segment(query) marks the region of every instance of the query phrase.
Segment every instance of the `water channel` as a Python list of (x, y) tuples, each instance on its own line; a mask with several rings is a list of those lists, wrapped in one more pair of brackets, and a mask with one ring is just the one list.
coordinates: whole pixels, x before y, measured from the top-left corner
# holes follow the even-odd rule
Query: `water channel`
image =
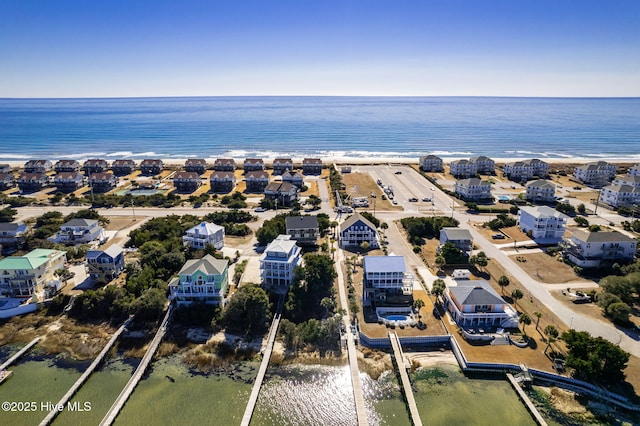
[[(189, 370), (177, 354), (154, 361), (151, 369), (140, 383), (116, 420), (116, 425), (181, 424), (187, 419), (192, 423), (239, 424), (259, 365), (254, 362), (238, 363), (225, 373), (203, 375)], [(355, 411), (348, 367), (344, 365), (331, 366), (295, 364), (269, 367), (251, 425), (298, 425), (355, 424)], [(465, 377), (456, 366), (442, 366), (418, 370), (411, 374), (415, 397), (424, 424), (435, 425), (466, 424), (482, 425), (499, 423), (524, 425), (535, 424), (506, 380), (482, 380)], [(0, 386), (0, 400), (17, 401), (57, 402), (89, 363), (70, 360), (61, 356), (43, 355), (36, 350), (11, 367), (14, 376)], [(90, 402), (92, 410), (80, 412), (63, 411), (55, 420), (54, 425), (98, 424), (130, 377), (138, 362), (116, 353), (111, 355), (74, 397), (72, 401)], [(410, 425), (409, 419), (396, 376), (391, 370), (374, 379), (361, 372), (370, 425)], [(36, 425), (46, 416), (46, 410), (24, 413), (0, 412), (0, 424), (23, 425)], [(2, 360), (16, 348), (0, 348)]]

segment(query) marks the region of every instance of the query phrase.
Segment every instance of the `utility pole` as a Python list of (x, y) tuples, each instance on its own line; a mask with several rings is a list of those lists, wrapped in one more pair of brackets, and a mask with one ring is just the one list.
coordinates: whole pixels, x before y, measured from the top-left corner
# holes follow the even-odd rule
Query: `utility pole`
[(132, 200), (131, 199), (131, 204), (133, 216), (133, 220), (135, 223), (136, 219), (134, 205), (134, 201)]

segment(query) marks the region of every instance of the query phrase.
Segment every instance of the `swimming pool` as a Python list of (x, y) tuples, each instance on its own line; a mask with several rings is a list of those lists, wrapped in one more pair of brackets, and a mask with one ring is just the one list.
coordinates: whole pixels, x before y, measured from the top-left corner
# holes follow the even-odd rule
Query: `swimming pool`
[(511, 199), (512, 198), (506, 195), (497, 195), (496, 198), (500, 201), (510, 201)]
[(390, 315), (385, 317), (387, 318), (385, 319), (392, 321), (405, 321), (409, 319), (409, 317), (405, 315)]

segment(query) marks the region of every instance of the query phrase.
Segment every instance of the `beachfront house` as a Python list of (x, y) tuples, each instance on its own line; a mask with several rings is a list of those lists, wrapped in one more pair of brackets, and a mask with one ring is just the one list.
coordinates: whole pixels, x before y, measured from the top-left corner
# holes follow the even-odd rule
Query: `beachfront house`
[(185, 234), (182, 238), (184, 246), (194, 249), (203, 249), (208, 245), (212, 245), (215, 249), (220, 250), (224, 247), (225, 232), (224, 227), (213, 223), (202, 222), (201, 223), (187, 230)]
[(290, 206), (297, 200), (298, 194), (298, 189), (296, 186), (286, 182), (270, 182), (264, 189), (264, 194), (265, 198), (272, 200), (276, 202), (278, 206)]
[(0, 222), (0, 244), (2, 247), (3, 254), (14, 250), (23, 244), (29, 232), (29, 228), (26, 224), (18, 222)]
[(235, 186), (236, 182), (236, 178), (234, 173), (230, 171), (214, 171), (210, 177), (210, 184), (211, 192), (216, 193), (228, 193), (232, 191)]
[(46, 174), (37, 172), (33, 173), (24, 172), (20, 174), (16, 181), (17, 184), (20, 191), (27, 193), (39, 191), (50, 184), (50, 178)]
[(539, 179), (527, 183), (525, 196), (526, 200), (531, 202), (538, 203), (552, 203), (556, 201), (555, 194), (555, 185), (551, 182), (547, 180)]
[(578, 166), (574, 169), (574, 177), (584, 184), (596, 188), (600, 188), (606, 185), (614, 179), (617, 171), (617, 166), (603, 161), (599, 161), (597, 162), (593, 162)]
[(81, 188), (87, 184), (87, 178), (79, 172), (58, 172), (54, 177), (54, 187), (55, 185), (58, 191), (67, 193), (76, 191), (76, 190)]
[(350, 216), (340, 225), (339, 234), (339, 244), (342, 249), (359, 248), (366, 242), (369, 248), (375, 248), (379, 247), (378, 236), (376, 228), (371, 222), (357, 213)]
[(173, 179), (173, 184), (177, 192), (182, 193), (191, 193), (198, 189), (202, 185), (202, 181), (198, 172), (179, 171), (174, 174)]
[(0, 190), (3, 191), (11, 188), (15, 186), (15, 178), (12, 173), (8, 172), (10, 173), (0, 173)]
[(36, 249), (23, 256), (10, 256), (0, 260), (0, 296), (23, 298), (27, 298), (32, 297), (34, 293), (38, 293), (49, 288), (57, 289), (61, 288), (61, 282), (55, 274), (58, 270), (64, 268), (66, 261), (66, 252), (58, 250)]
[(495, 161), (487, 156), (477, 156), (469, 158), (469, 161), (475, 164), (477, 169), (477, 173), (482, 174), (491, 175), (495, 174)]
[(122, 247), (116, 244), (112, 245), (102, 250), (89, 250), (86, 255), (87, 264), (86, 267), (87, 275), (91, 277), (96, 283), (103, 284), (108, 283), (118, 277), (125, 270), (124, 253)]
[(24, 168), (24, 173), (46, 173), (52, 170), (53, 166), (50, 160), (30, 160), (25, 163)]
[(568, 216), (548, 206), (523, 206), (519, 208), (518, 216), (519, 228), (531, 238), (539, 244), (557, 244), (563, 239), (568, 219)]
[(54, 167), (56, 173), (67, 172), (79, 172), (81, 169), (81, 165), (77, 160), (69, 159), (62, 159), (57, 161)]
[(465, 200), (475, 200), (477, 201), (488, 200), (492, 198), (491, 191), (491, 185), (488, 183), (476, 177), (472, 178), (457, 180), (454, 188), (455, 192)]
[(61, 226), (61, 229), (54, 238), (55, 242), (69, 245), (84, 244), (104, 238), (104, 230), (97, 220), (89, 219), (74, 218), (68, 221)]
[(631, 176), (640, 176), (640, 163), (638, 164), (636, 164), (628, 169), (628, 175)]
[(492, 287), (486, 280), (455, 280), (456, 285), (447, 286), (444, 293), (444, 306), (458, 325), (466, 329), (471, 328), (507, 328), (518, 327), (518, 314)]
[(302, 165), (303, 175), (321, 175), (323, 166), (322, 160), (319, 158), (304, 158)]
[(291, 184), (297, 186), (295, 187), (300, 188), (304, 185), (303, 176), (303, 175), (297, 171), (285, 171), (282, 176), (282, 180), (283, 182), (287, 182)]
[(103, 159), (88, 159), (83, 163), (83, 168), (85, 175), (89, 176), (95, 173), (101, 173), (106, 171), (108, 167), (107, 161)]
[(244, 161), (243, 166), (243, 170), (246, 175), (247, 172), (258, 171), (263, 171), (264, 169), (264, 162), (262, 159), (252, 158), (246, 158)]
[(268, 245), (260, 258), (260, 272), (262, 287), (276, 293), (285, 293), (293, 280), (293, 272), (296, 267), (302, 265), (301, 249), (291, 237), (290, 235), (280, 235)]
[(450, 174), (459, 179), (464, 178), (469, 178), (475, 176), (478, 172), (477, 168), (477, 164), (469, 160), (464, 159), (461, 159), (450, 162)]
[(640, 175), (625, 175), (623, 176), (618, 176), (612, 181), (612, 185), (627, 185), (640, 188)]
[(131, 174), (134, 170), (136, 166), (135, 161), (131, 159), (118, 159), (113, 162), (111, 168), (113, 173), (117, 176), (125, 176)]
[(276, 158), (273, 162), (273, 175), (281, 175), (287, 171), (293, 170), (293, 162), (291, 158)]
[(445, 227), (440, 230), (439, 243), (439, 248), (443, 246), (449, 242), (455, 245), (458, 249), (463, 251), (465, 253), (469, 253), (473, 248), (473, 238), (469, 230), (453, 227)]
[(503, 170), (504, 175), (509, 179), (513, 181), (524, 182), (529, 180), (536, 176), (540, 178), (546, 178), (549, 173), (549, 165), (545, 162), (538, 159), (530, 159), (526, 160), (511, 162), (504, 165)]
[(118, 183), (118, 178), (114, 174), (110, 173), (93, 173), (89, 179), (89, 183), (94, 193), (105, 193), (110, 191), (116, 187)]
[(299, 245), (303, 246), (316, 245), (319, 234), (319, 227), (317, 217), (308, 215), (310, 216), (288, 216), (286, 219), (286, 234), (291, 236)]
[(265, 189), (269, 182), (269, 176), (267, 172), (263, 171), (252, 171), (245, 174), (246, 191), (250, 193), (263, 193)]
[(205, 173), (207, 166), (206, 160), (198, 158), (190, 158), (185, 161), (184, 169), (188, 172), (194, 172), (199, 174), (197, 175), (201, 175)]
[(413, 283), (414, 279), (413, 274), (407, 271), (404, 258), (403, 256), (365, 256), (363, 263), (363, 306), (375, 308), (377, 313), (378, 308), (383, 307), (411, 307), (413, 302)]
[(179, 272), (177, 277), (173, 278), (169, 283), (169, 288), (170, 294), (169, 299), (177, 304), (177, 306), (188, 306), (194, 303), (204, 303), (214, 305), (224, 305), (224, 301), (228, 288), (228, 260), (217, 259), (208, 254), (200, 259), (192, 259), (187, 261)]
[(574, 264), (584, 268), (597, 268), (606, 265), (611, 265), (615, 263), (625, 263), (633, 261), (635, 255), (637, 250), (637, 240), (616, 231), (606, 231), (592, 232), (580, 230), (575, 230), (572, 234), (570, 238), (566, 238), (562, 241), (563, 251), (563, 256), (568, 260)]
[(213, 167), (215, 171), (219, 171), (234, 172), (236, 168), (236, 165), (234, 159), (226, 158), (219, 158), (215, 160), (214, 165)]
[(142, 174), (147, 175), (157, 175), (161, 173), (163, 169), (164, 165), (162, 160), (158, 159), (144, 159), (140, 164), (140, 169)]
[(11, 168), (10, 164), (3, 163), (1, 164), (0, 165), (0, 173), (6, 174), (11, 172)]
[(442, 158), (434, 155), (427, 155), (419, 157), (419, 162), (420, 170), (426, 172), (440, 172), (444, 171), (444, 167)]

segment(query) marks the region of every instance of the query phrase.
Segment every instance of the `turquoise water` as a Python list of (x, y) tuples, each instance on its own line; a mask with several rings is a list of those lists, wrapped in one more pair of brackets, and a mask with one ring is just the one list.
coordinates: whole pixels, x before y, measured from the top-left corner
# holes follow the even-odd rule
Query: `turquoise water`
[(194, 97), (190, 98), (55, 99), (0, 99), (0, 160), (21, 160), (35, 157), (84, 159), (98, 156), (110, 159), (124, 157), (136, 158), (153, 157), (167, 158), (204, 157), (291, 156), (416, 157), (428, 153), (452, 157), (483, 155), (499, 157), (608, 157), (640, 158), (640, 146), (636, 137), (640, 132), (640, 98), (503, 98), (481, 97)]

